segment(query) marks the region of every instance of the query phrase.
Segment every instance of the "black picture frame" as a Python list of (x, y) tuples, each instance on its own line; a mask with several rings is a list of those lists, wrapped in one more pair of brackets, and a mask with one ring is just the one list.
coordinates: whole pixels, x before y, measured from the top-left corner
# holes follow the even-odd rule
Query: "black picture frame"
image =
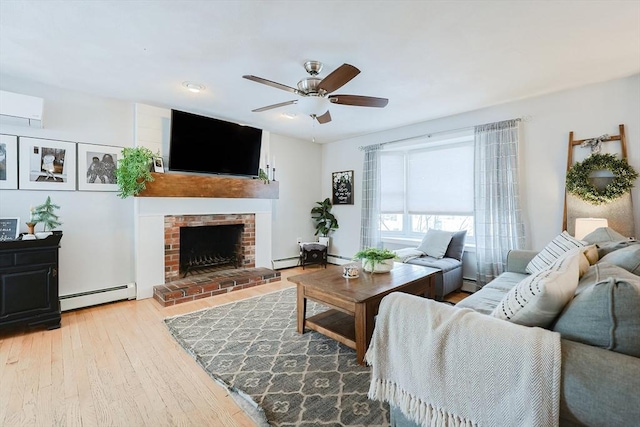
[(354, 173), (353, 169), (348, 171), (332, 172), (332, 205), (353, 205), (354, 203), (353, 195), (354, 189)]
[(9, 218), (5, 217), (0, 219), (0, 242), (7, 241), (12, 241), (17, 239), (19, 235), (19, 231), (20, 217), (11, 217)]

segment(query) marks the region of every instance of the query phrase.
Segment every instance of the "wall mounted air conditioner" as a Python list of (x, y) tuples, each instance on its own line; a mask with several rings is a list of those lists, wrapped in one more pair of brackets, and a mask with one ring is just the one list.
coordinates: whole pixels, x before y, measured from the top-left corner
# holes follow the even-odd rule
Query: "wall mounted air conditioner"
[(11, 125), (21, 125), (42, 128), (42, 117), (44, 100), (41, 98), (5, 91), (0, 91), (0, 117), (1, 123)]

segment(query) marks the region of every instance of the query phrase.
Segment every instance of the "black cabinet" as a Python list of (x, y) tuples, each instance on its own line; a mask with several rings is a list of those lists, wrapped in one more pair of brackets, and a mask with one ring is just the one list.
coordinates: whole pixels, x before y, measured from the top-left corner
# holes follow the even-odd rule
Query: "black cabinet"
[(16, 241), (0, 242), (0, 327), (4, 327), (20, 325), (33, 326), (43, 325), (50, 329), (59, 328), (61, 317), (58, 286), (58, 251), (62, 233), (57, 232), (45, 239), (24, 241)]

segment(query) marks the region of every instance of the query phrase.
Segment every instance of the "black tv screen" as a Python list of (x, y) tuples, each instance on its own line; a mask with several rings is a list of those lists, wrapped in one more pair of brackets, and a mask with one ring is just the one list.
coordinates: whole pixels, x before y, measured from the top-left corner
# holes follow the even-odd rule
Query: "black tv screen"
[(262, 130), (216, 119), (176, 110), (172, 110), (169, 158), (169, 170), (177, 171), (232, 175), (257, 176), (260, 158)]

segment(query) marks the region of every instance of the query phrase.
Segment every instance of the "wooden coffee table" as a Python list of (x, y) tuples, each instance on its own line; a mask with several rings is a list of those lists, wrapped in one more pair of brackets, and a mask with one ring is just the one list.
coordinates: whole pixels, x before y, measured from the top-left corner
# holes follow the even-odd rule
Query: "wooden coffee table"
[[(435, 277), (442, 272), (438, 269), (395, 262), (394, 268), (388, 273), (373, 274), (364, 272), (360, 268), (360, 277), (353, 279), (345, 279), (342, 275), (342, 266), (329, 266), (325, 269), (289, 277), (288, 280), (297, 284), (297, 331), (302, 334), (306, 328), (314, 330), (341, 343), (356, 350), (358, 364), (364, 364), (364, 356), (370, 342), (374, 327), (374, 317), (377, 313), (381, 299), (391, 292), (401, 292), (433, 298), (435, 294)], [(330, 307), (328, 311), (306, 318), (307, 298)]]

